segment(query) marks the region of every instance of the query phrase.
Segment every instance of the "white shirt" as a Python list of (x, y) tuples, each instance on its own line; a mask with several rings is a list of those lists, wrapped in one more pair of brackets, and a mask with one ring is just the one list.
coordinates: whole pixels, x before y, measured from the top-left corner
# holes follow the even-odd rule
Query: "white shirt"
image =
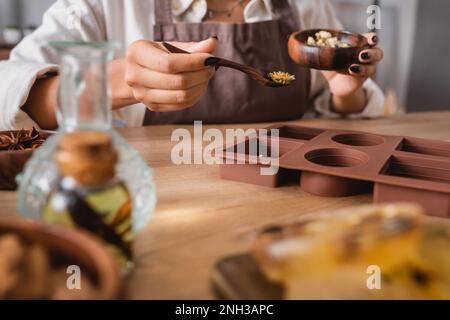
[[(47, 47), (48, 41), (57, 40), (103, 41), (113, 39), (121, 43), (121, 48), (115, 54), (115, 58), (121, 58), (125, 56), (127, 46), (139, 39), (153, 39), (154, 11), (154, 0), (58, 0), (44, 15), (43, 23), (36, 31), (21, 42), (12, 53), (9, 61), (0, 62), (0, 73), (2, 77), (0, 84), (0, 129), (4, 130), (35, 125), (20, 108), (27, 100), (30, 91), (36, 80), (51, 71), (58, 71), (57, 58)], [(290, 0), (295, 16), (299, 20), (301, 29), (320, 28), (342, 28), (330, 3), (326, 0)], [(339, 116), (330, 112), (330, 94), (326, 80), (318, 71), (312, 71), (311, 112), (333, 118)], [(175, 21), (201, 22), (207, 12), (207, 0), (172, 0), (172, 7)], [(371, 79), (364, 84), (368, 99), (368, 104), (363, 113), (351, 117), (377, 117), (383, 113), (384, 101), (384, 94)], [(245, 23), (249, 23), (269, 20), (273, 18), (271, 0), (251, 0), (244, 10)], [(115, 120), (131, 127), (142, 126), (146, 108), (142, 103), (112, 112)]]

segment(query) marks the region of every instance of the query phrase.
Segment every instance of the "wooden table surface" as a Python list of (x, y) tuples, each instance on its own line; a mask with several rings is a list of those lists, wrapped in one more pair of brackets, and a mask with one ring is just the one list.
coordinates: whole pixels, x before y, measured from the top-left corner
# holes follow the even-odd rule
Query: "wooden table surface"
[[(156, 213), (150, 224), (136, 239), (137, 267), (126, 282), (127, 296), (132, 299), (208, 299), (214, 297), (209, 282), (211, 271), (215, 263), (223, 257), (248, 250), (251, 234), (265, 226), (295, 221), (301, 216), (312, 212), (339, 208), (355, 204), (370, 203), (369, 195), (343, 198), (322, 198), (303, 193), (298, 186), (273, 189), (219, 180), (219, 167), (206, 165), (178, 166), (173, 165), (170, 158), (171, 150), (175, 143), (171, 143), (171, 135), (176, 126), (155, 126), (122, 130), (121, 132), (143, 155), (155, 170), (158, 193), (158, 204)], [(397, 116), (391, 118), (372, 120), (301, 120), (293, 123), (314, 127), (359, 130), (382, 134), (404, 135), (435, 139), (450, 140), (450, 112), (440, 113), (420, 113)], [(13, 215), (15, 211), (15, 194), (11, 192), (0, 192), (0, 215)], [(266, 127), (268, 123), (249, 126), (218, 126), (222, 129), (229, 128)]]

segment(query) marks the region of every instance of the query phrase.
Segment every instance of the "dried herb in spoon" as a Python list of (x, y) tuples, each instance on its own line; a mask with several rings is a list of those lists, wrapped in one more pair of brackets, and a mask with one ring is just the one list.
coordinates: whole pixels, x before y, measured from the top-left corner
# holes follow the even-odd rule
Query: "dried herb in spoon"
[[(224, 67), (233, 69), (237, 70), (246, 74), (251, 78), (261, 83), (266, 86), (271, 87), (284, 87), (289, 85), (296, 80), (294, 75), (281, 71), (276, 71), (268, 72), (265, 70), (256, 69), (256, 68), (218, 57), (211, 57), (205, 60), (205, 66), (214, 66), (216, 70), (220, 67)], [(191, 54), (186, 51), (176, 47), (166, 42), (163, 42), (163, 46), (170, 52), (176, 54)]]
[(15, 151), (32, 150), (37, 148), (41, 146), (45, 141), (45, 139), (42, 139), (38, 131), (33, 126), (33, 130), (28, 130), (22, 129), (18, 131), (0, 134), (0, 151)]
[(285, 86), (291, 84), (294, 80), (295, 82), (296, 78), (295, 75), (293, 75), (287, 72), (279, 71), (273, 71), (275, 72), (271, 72), (268, 74), (272, 81), (276, 83), (277, 84)]

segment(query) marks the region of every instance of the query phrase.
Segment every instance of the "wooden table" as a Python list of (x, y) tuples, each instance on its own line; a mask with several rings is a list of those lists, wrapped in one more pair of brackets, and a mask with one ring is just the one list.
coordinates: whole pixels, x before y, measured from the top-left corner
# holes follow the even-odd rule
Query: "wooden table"
[[(305, 194), (296, 186), (278, 189), (273, 189), (219, 180), (217, 166), (174, 166), (170, 160), (171, 148), (175, 145), (170, 139), (174, 126), (157, 126), (144, 128), (128, 129), (122, 131), (123, 135), (137, 147), (155, 170), (159, 204), (155, 215), (149, 226), (139, 235), (136, 242), (137, 258), (137, 267), (126, 283), (128, 297), (136, 299), (205, 299), (214, 298), (209, 283), (211, 269), (217, 261), (227, 255), (244, 252), (248, 249), (252, 233), (268, 225), (286, 223), (297, 219), (302, 215), (316, 211), (326, 210), (370, 202), (370, 197), (366, 195), (346, 198), (323, 198)], [(306, 126), (361, 130), (382, 134), (405, 135), (446, 140), (450, 140), (450, 112), (445, 113), (425, 113), (411, 114), (384, 119), (355, 121), (343, 120), (304, 120), (293, 122)], [(1, 192), (0, 197), (1, 208), (0, 215), (12, 215), (15, 211), (15, 193)], [(236, 127), (264, 127), (268, 124), (260, 124), (253, 126), (221, 126), (220, 129)]]

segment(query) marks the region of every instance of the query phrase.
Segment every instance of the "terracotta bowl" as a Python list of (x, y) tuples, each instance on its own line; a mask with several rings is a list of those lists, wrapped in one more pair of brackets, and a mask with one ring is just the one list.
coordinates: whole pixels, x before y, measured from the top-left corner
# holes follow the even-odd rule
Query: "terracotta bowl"
[[(329, 29), (314, 29), (294, 33), (290, 36), (288, 45), (290, 57), (298, 64), (311, 69), (341, 71), (346, 72), (351, 65), (359, 62), (359, 56), (361, 51), (370, 47), (367, 39), (360, 34)], [(321, 47), (307, 45), (307, 40), (309, 36), (314, 37), (317, 32), (322, 30), (330, 32), (333, 36), (350, 45), (350, 48), (343, 48)]]
[(30, 243), (38, 244), (45, 248), (48, 252), (50, 257), (52, 267), (61, 267), (72, 265), (76, 265), (80, 267), (82, 271), (82, 275), (88, 275), (91, 281), (95, 286), (95, 295), (92, 299), (99, 300), (119, 299), (122, 286), (122, 279), (116, 262), (107, 250), (104, 244), (92, 236), (82, 231), (74, 230), (52, 225), (47, 225), (36, 221), (14, 218), (2, 218), (0, 221), (0, 236), (7, 234), (12, 234), (16, 235), (26, 243)]
[[(25, 150), (23, 151), (0, 151), (0, 190), (14, 190), (17, 188), (16, 181), (16, 176), (22, 172), (26, 163), (31, 157), (35, 150)], [(47, 131), (39, 131), (40, 135), (42, 139), (47, 139), (53, 132)], [(0, 135), (1, 134), (17, 133), (19, 131), (0, 131)]]

